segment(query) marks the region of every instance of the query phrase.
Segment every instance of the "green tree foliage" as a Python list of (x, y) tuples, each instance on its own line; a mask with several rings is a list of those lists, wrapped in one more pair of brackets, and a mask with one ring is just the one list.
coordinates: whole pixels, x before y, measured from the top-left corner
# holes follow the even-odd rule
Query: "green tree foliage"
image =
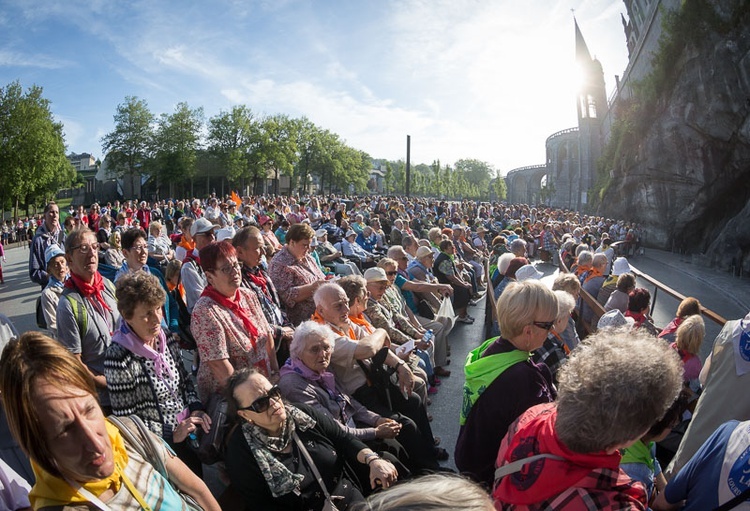
[(115, 126), (113, 130), (102, 137), (102, 147), (107, 159), (118, 176), (129, 176), (131, 183), (131, 190), (136, 190), (135, 184), (142, 171), (148, 163), (153, 145), (153, 127), (154, 116), (150, 111), (146, 101), (133, 96), (125, 97), (125, 102), (118, 105), (114, 118)]
[(264, 118), (260, 123), (259, 140), (253, 151), (254, 161), (256, 165), (264, 171), (265, 175), (271, 175), (274, 180), (274, 193), (279, 194), (279, 178), (283, 175), (292, 176), (297, 159), (297, 140), (295, 123), (286, 115), (274, 115)]
[(238, 105), (233, 107), (231, 111), (223, 111), (209, 120), (208, 131), (208, 144), (211, 152), (217, 156), (223, 163), (229, 183), (244, 184), (245, 180), (249, 180), (253, 178), (250, 167), (250, 154), (254, 141), (258, 139), (259, 127), (252, 110), (244, 105)]
[(181, 102), (176, 107), (173, 114), (161, 114), (154, 138), (154, 148), (153, 155), (155, 172), (159, 185), (169, 183), (169, 196), (175, 196), (175, 184), (186, 179), (192, 180), (196, 172), (196, 166), (197, 152), (200, 148), (200, 132), (203, 125), (203, 108), (190, 109), (187, 103)]
[(497, 171), (497, 175), (493, 183), (493, 189), (497, 200), (505, 200), (507, 197), (507, 185), (506, 181), (504, 177), (500, 175), (500, 171)]
[(454, 168), (457, 173), (461, 174), (467, 184), (467, 188), (472, 198), (486, 198), (489, 193), (489, 183), (495, 173), (493, 168), (489, 163), (474, 159), (460, 159), (454, 164)]
[(0, 192), (3, 206), (11, 199), (27, 203), (36, 199), (42, 200), (54, 195), (59, 189), (68, 187), (75, 178), (75, 171), (65, 156), (65, 148), (62, 124), (54, 121), (50, 108), (50, 102), (42, 96), (42, 87), (32, 86), (24, 92), (17, 80), (0, 90)]

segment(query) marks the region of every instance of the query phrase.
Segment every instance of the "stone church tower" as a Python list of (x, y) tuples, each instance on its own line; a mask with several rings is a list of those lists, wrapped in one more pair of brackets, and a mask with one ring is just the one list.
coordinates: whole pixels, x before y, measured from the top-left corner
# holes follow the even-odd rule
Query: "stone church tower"
[(603, 120), (607, 114), (608, 109), (603, 70), (600, 62), (591, 56), (578, 25), (574, 19), (576, 46), (576, 63), (579, 67), (583, 75), (581, 87), (578, 92), (577, 103), (579, 134), (579, 162), (580, 170), (577, 197), (573, 198), (571, 206), (579, 211), (585, 209), (590, 200), (587, 194), (594, 186), (597, 176), (597, 161), (601, 157), (604, 144)]

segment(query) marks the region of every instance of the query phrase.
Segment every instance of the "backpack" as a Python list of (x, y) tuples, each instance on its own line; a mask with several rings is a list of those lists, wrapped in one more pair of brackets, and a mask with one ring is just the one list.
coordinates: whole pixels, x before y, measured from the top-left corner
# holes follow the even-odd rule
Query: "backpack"
[(36, 322), (38, 327), (42, 329), (47, 329), (48, 327), (46, 320), (44, 316), (43, 309), (41, 301), (41, 296), (39, 296), (36, 301)]
[[(77, 323), (81, 337), (85, 336), (88, 328), (88, 317), (86, 308), (81, 301), (69, 294), (64, 293), (63, 296), (69, 301), (72, 311)], [(113, 297), (115, 295), (115, 285), (111, 280), (104, 278), (105, 289), (109, 290)]]

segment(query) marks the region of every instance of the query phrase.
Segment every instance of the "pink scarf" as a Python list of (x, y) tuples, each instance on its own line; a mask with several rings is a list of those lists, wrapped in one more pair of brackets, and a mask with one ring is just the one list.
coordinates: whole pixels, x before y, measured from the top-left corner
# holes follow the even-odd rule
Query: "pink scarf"
[(157, 351), (149, 346), (134, 333), (123, 318), (121, 321), (119, 329), (113, 334), (112, 341), (120, 345), (134, 354), (141, 357), (154, 361), (154, 366), (157, 378), (163, 381), (165, 379), (164, 374), (166, 371), (168, 379), (174, 379), (176, 376), (169, 364), (166, 355), (167, 340), (163, 330), (160, 328), (157, 344)]
[(335, 387), (335, 377), (331, 372), (327, 371), (319, 373), (309, 368), (298, 358), (291, 356), (280, 370), (280, 376), (291, 373), (297, 373), (305, 379), (309, 381), (319, 382), (332, 396), (336, 396), (338, 393)]

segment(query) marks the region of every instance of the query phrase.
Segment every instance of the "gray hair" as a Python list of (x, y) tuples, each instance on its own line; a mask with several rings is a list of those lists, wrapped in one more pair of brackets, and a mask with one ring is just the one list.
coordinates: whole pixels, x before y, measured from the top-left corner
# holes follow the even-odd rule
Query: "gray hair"
[(341, 286), (332, 282), (323, 284), (317, 288), (313, 295), (313, 300), (316, 306), (318, 306), (326, 299), (329, 294), (334, 292), (338, 293), (338, 290), (342, 290)]
[(518, 256), (524, 256), (526, 252), (526, 248), (527, 244), (526, 241), (520, 238), (517, 238), (510, 243), (509, 248), (512, 253)]
[(372, 511), (435, 511), (448, 510), (494, 511), (493, 503), (486, 491), (476, 483), (462, 476), (439, 473), (420, 477), (372, 495), (368, 500), (368, 509)]
[(654, 338), (646, 332), (607, 329), (590, 336), (577, 347), (558, 374), (559, 386), (555, 429), (560, 439), (569, 449), (579, 453), (591, 453), (610, 449), (638, 439), (667, 411), (679, 394), (683, 384), (683, 368), (677, 353), (661, 340)]
[(315, 339), (326, 339), (333, 345), (336, 337), (334, 332), (326, 325), (321, 324), (315, 321), (309, 320), (300, 324), (295, 330), (289, 349), (291, 358), (299, 358), (307, 345), (308, 340)]
[(592, 264), (592, 266), (606, 266), (608, 262), (608, 259), (605, 253), (597, 253), (593, 255)]
[(553, 291), (557, 298), (558, 304), (558, 313), (557, 318), (565, 317), (570, 315), (575, 308), (576, 304), (574, 299), (572, 295), (568, 292), (564, 290), (556, 290)]
[(593, 261), (593, 254), (589, 250), (585, 249), (579, 253), (577, 258), (577, 262), (579, 266), (586, 265), (591, 265)]
[(393, 245), (388, 249), (387, 253), (387, 257), (391, 259), (396, 260), (399, 256), (403, 256), (407, 253), (401, 245)]

